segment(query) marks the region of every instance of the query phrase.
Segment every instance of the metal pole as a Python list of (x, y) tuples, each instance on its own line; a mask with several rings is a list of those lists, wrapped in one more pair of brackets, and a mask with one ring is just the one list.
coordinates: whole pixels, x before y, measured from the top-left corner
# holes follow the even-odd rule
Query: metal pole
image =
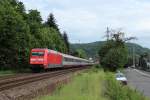
[(135, 47), (133, 45), (133, 67), (135, 67)]

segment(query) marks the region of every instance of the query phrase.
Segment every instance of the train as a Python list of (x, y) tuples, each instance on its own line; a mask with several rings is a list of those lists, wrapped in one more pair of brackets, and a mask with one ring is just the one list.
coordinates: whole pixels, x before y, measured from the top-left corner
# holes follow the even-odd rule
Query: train
[(63, 54), (65, 53), (57, 52), (57, 51), (45, 48), (35, 48), (31, 50), (30, 57), (30, 63), (32, 71), (37, 72), (41, 70), (41, 69), (48, 70), (46, 69), (62, 68), (76, 67), (83, 66), (87, 66), (95, 64), (93, 62), (93, 61), (77, 57), (71, 56), (73, 55)]

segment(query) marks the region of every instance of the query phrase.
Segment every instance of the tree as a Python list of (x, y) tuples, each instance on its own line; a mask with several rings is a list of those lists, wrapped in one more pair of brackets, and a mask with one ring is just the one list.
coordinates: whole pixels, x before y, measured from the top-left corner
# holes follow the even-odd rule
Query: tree
[(66, 46), (67, 48), (67, 52), (65, 52), (69, 54), (70, 52), (70, 46), (67, 34), (65, 31), (63, 34), (63, 38)]
[(123, 68), (123, 67), (127, 62), (128, 55), (127, 48), (125, 44), (126, 41), (129, 40), (134, 39), (132, 38), (124, 38), (124, 34), (126, 33), (119, 31), (109, 31), (111, 32), (111, 36), (110, 34), (108, 39), (107, 37), (107, 43), (106, 41), (105, 45), (102, 46), (99, 51), (100, 61), (105, 70), (115, 71), (119, 68)]
[(25, 14), (25, 8), (23, 3), (22, 2), (18, 2), (17, 5), (16, 10), (17, 8), (17, 12), (19, 12), (21, 14)]
[(116, 47), (118, 48), (113, 48), (109, 50), (109, 51), (105, 56), (102, 60), (101, 58), (101, 62), (104, 67), (105, 70), (115, 71), (119, 68), (123, 68), (124, 66), (127, 62), (127, 50), (125, 48), (121, 47)]
[(148, 58), (147, 60), (148, 56), (148, 53), (143, 53), (145, 54), (140, 55), (139, 62), (139, 67), (143, 69), (144, 70), (148, 69), (147, 68), (147, 62)]
[(0, 65), (4, 67), (8, 67), (13, 66), (15, 69), (15, 67), (20, 65), (19, 61), (20, 62), (22, 62), (25, 66), (25, 62), (27, 65), (28, 58), (28, 54), (27, 54), (29, 50), (30, 39), (29, 32), (29, 28), (23, 19), (23, 17), (17, 12), (16, 11), (9, 3), (5, 3), (4, 5), (1, 5), (0, 14), (0, 34), (1, 32), (0, 37), (0, 54)]
[(42, 22), (42, 18), (39, 11), (35, 10), (29, 10), (28, 17), (28, 23), (33, 22), (37, 22), (39, 24), (43, 23)]
[(78, 49), (71, 55), (82, 58), (86, 58), (87, 57), (85, 51), (82, 49)]
[(56, 25), (56, 20), (53, 14), (51, 12), (48, 18), (48, 19), (45, 24), (47, 25), (45, 26), (51, 27), (57, 30), (58, 32), (59, 30), (57, 23)]
[(42, 18), (40, 14), (41, 13), (36, 10), (29, 10), (29, 12), (27, 16), (27, 22), (30, 27), (30, 32), (35, 35), (39, 33), (39, 31), (42, 26)]
[[(7, 4), (8, 6), (8, 4), (14, 8), (16, 7), (18, 2), (16, 1), (18, 0), (2, 0), (3, 4)], [(3, 1), (4, 1), (4, 2), (3, 3)]]

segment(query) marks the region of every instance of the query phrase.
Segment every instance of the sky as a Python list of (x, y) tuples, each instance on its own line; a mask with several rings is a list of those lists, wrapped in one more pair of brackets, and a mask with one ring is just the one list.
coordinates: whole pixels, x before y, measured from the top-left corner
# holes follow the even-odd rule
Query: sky
[(19, 0), (21, 1), (25, 4), (26, 10), (35, 9), (36, 9), (41, 12), (41, 16), (45, 22), (47, 18), (50, 13), (53, 13), (56, 19), (58, 24), (61, 31), (61, 32), (66, 31), (69, 37), (69, 41), (72, 43), (87, 43), (97, 41), (101, 41), (105, 39), (104, 36), (105, 36), (106, 28), (108, 27), (112, 29), (122, 29), (123, 32), (125, 32), (127, 37), (134, 36), (138, 39), (137, 40), (133, 40), (130, 42), (134, 42), (146, 47), (150, 48), (150, 41), (149, 43), (150, 37), (150, 0)]

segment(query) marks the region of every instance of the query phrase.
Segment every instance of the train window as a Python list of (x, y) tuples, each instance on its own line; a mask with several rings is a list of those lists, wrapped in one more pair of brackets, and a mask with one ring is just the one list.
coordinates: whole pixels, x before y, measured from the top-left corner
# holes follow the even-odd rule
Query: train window
[(85, 61), (84, 61), (77, 59), (64, 57), (64, 61), (71, 62), (77, 62), (81, 63), (82, 62), (87, 62)]
[(64, 57), (65, 62), (66, 61), (69, 61), (70, 59), (66, 57)]
[(67, 58), (64, 57), (64, 61), (67, 61)]
[(73, 59), (73, 62), (77, 62), (77, 60), (75, 59)]
[(71, 59), (71, 62), (75, 62), (75, 59)]
[(44, 56), (44, 52), (32, 52), (32, 56)]
[(75, 62), (78, 62), (77, 58), (76, 60), (75, 58)]

